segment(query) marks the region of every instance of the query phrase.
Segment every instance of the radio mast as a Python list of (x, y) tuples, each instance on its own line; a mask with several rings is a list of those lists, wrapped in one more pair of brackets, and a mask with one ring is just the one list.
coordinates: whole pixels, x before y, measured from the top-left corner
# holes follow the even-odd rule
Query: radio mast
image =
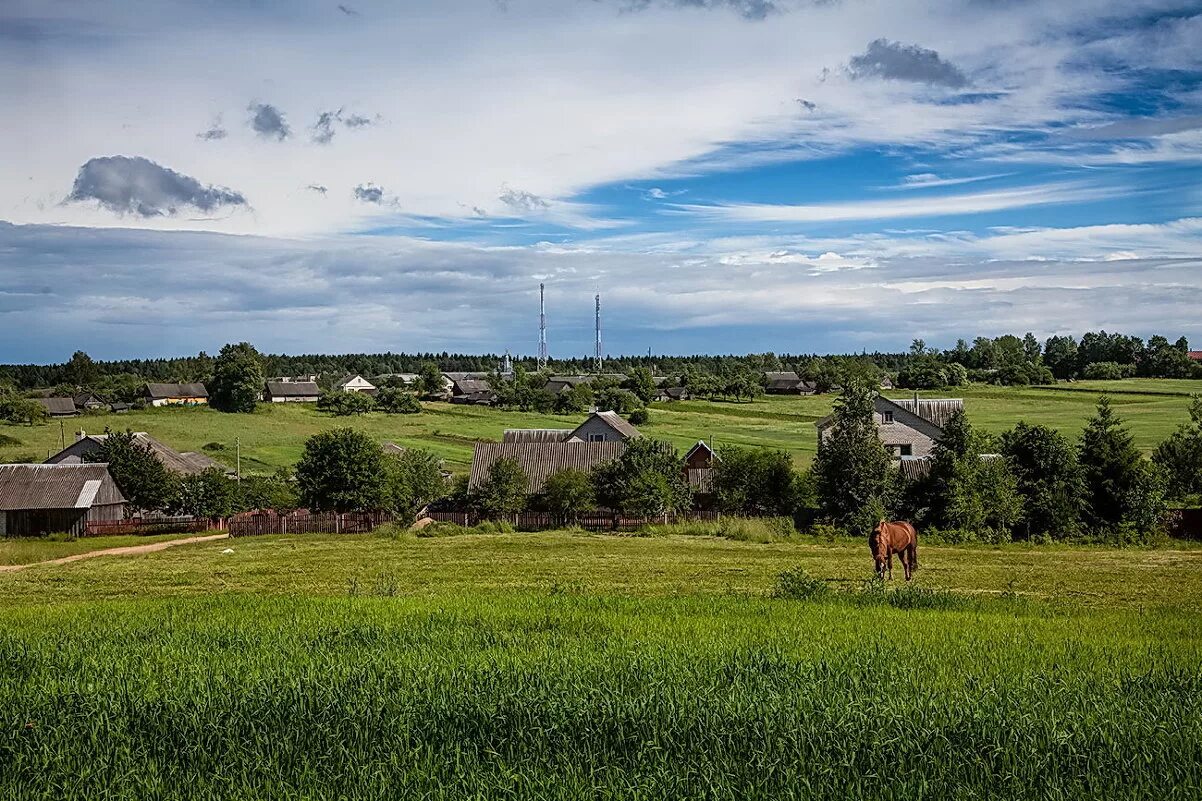
[(595, 372), (600, 373), (602, 369), (603, 356), (601, 318), (601, 309), (600, 294), (595, 295), (595, 343), (594, 366)]
[(546, 368), (548, 359), (546, 333), (545, 296), (545, 291), (544, 284), (540, 282), (540, 303), (539, 336), (537, 365), (537, 369), (541, 371)]

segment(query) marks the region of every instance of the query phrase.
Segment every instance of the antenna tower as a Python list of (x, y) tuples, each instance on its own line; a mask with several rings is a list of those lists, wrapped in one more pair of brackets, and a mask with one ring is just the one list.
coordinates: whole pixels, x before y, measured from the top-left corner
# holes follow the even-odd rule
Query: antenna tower
[(547, 352), (546, 329), (545, 300), (545, 291), (544, 284), (540, 283), (540, 299), (539, 334), (537, 368), (539, 371), (546, 369), (548, 356)]
[(595, 343), (594, 366), (595, 372), (600, 373), (602, 369), (603, 354), (602, 343), (601, 312), (600, 294), (595, 295)]

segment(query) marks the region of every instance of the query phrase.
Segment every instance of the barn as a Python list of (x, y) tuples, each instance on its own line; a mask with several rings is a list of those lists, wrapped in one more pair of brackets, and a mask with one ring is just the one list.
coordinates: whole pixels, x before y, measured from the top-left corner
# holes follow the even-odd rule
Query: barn
[(89, 523), (124, 519), (125, 499), (109, 472), (106, 463), (92, 464), (14, 464), (0, 465), (0, 536), (35, 536), (63, 532), (78, 536), (86, 534)]

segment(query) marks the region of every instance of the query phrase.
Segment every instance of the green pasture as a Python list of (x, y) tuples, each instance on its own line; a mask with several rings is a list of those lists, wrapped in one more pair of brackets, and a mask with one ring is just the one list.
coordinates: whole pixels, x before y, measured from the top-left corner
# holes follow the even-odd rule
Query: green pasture
[[(625, 537), (555, 532), (418, 538), (410, 534), (247, 538), (0, 573), (0, 799), (526, 799), (1079, 799), (1196, 798), (1202, 791), (1202, 581), (1202, 548), (1112, 549), (1077, 546), (923, 547), (918, 580), (901, 592), (865, 586), (872, 567), (864, 543), (803, 539), (758, 543), (697, 536)], [(771, 597), (779, 572), (800, 566), (830, 589), (812, 600)]]
[[(181, 451), (198, 450), (213, 442), (225, 449), (205, 452), (233, 467), (236, 441), (241, 440), (243, 472), (266, 472), (295, 463), (308, 436), (328, 428), (347, 425), (363, 430), (380, 441), (430, 449), (444, 458), (452, 470), (466, 470), (475, 440), (499, 440), (505, 428), (538, 427), (573, 427), (583, 416), (544, 415), (429, 402), (420, 415), (389, 415), (374, 413), (359, 417), (332, 417), (304, 404), (261, 405), (254, 415), (225, 415), (203, 407), (147, 409), (118, 415), (92, 414), (38, 426), (0, 425), (0, 461), (41, 460), (59, 449), (61, 441), (71, 441), (76, 430), (100, 431), (107, 425), (145, 431)], [(1076, 437), (1102, 391), (1112, 392), (1112, 401), (1131, 426), (1139, 446), (1148, 452), (1186, 418), (1190, 393), (1202, 393), (1201, 381), (1133, 379), (1113, 382), (1080, 382), (1049, 387), (1013, 388), (976, 385), (942, 393), (921, 393), (926, 396), (946, 394), (964, 397), (970, 421), (988, 431), (1001, 432), (1021, 420), (1055, 426)], [(771, 396), (750, 403), (695, 401), (654, 404), (650, 423), (640, 429), (686, 449), (702, 437), (719, 445), (763, 446), (787, 449), (801, 465), (808, 464), (817, 449), (814, 422), (829, 413), (833, 395), (809, 397)], [(904, 398), (908, 393), (900, 390), (886, 395)]]

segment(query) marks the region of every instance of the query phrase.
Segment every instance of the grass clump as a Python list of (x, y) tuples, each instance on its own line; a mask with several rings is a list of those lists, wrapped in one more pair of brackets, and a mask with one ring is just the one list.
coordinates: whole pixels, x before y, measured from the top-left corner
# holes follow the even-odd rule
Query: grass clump
[(781, 572), (777, 577), (775, 584), (771, 592), (771, 597), (780, 599), (803, 600), (813, 600), (827, 597), (831, 593), (828, 585), (821, 579), (811, 576), (804, 568), (794, 567)]

